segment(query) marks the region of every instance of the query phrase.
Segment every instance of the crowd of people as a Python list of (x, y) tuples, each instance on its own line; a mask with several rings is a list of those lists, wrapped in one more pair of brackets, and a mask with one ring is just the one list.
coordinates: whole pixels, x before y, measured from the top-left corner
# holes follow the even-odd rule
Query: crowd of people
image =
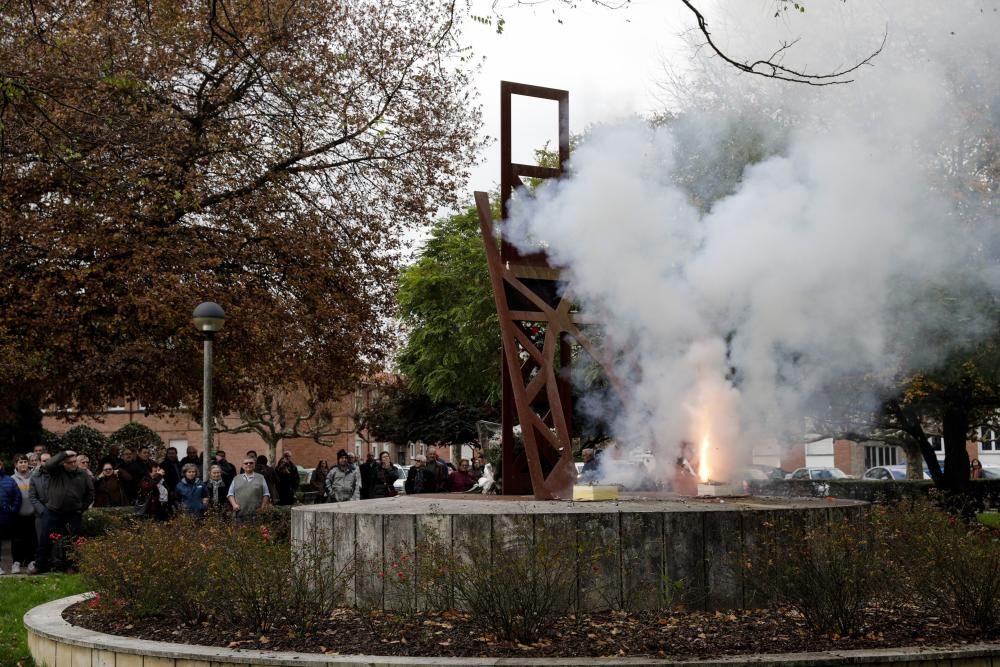
[[(216, 451), (207, 480), (202, 479), (203, 462), (195, 447), (188, 447), (184, 458), (179, 458), (176, 447), (168, 447), (161, 462), (152, 458), (150, 447), (120, 449), (114, 445), (94, 468), (89, 457), (68, 449), (51, 455), (39, 444), (32, 452), (16, 458), (11, 472), (0, 462), (0, 556), (5, 542), (10, 544), (13, 573), (42, 573), (65, 564), (52, 562), (53, 547), (79, 533), (84, 511), (92, 507), (133, 507), (136, 513), (153, 520), (165, 520), (180, 512), (200, 517), (213, 513), (244, 523), (271, 504), (290, 505), (295, 504), (300, 485), (299, 471), (288, 451), (271, 467), (266, 456), (248, 450), (238, 470), (222, 450)], [(370, 454), (362, 464), (345, 450), (339, 450), (334, 467), (321, 459), (307, 482), (316, 503), (391, 497), (397, 494), (396, 484), (402, 469), (392, 463), (389, 453), (383, 451), (377, 460)], [(416, 455), (404, 481), (405, 494), (468, 492), (484, 473), (485, 461), (478, 448), (472, 459), (461, 459), (457, 467), (440, 459), (435, 447), (428, 447), (426, 455)]]
[[(395, 485), (401, 477), (402, 469), (393, 463), (389, 452), (382, 452), (377, 459), (371, 453), (360, 465), (354, 454), (342, 449), (337, 453), (336, 464), (331, 468), (326, 459), (320, 460), (310, 477), (309, 486), (315, 492), (314, 501), (320, 503), (391, 497), (399, 493)], [(483, 474), (485, 463), (481, 451), (477, 449), (472, 460), (462, 458), (457, 466), (440, 458), (435, 447), (427, 448), (427, 455), (417, 455), (406, 474), (404, 489), (406, 494), (466, 492), (473, 488)]]

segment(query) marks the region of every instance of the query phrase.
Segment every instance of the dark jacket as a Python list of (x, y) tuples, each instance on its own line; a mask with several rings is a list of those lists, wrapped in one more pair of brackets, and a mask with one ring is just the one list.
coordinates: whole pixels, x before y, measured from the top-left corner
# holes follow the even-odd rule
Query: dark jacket
[(427, 466), (419, 468), (415, 465), (410, 467), (404, 487), (407, 494), (433, 493), (437, 491), (436, 480), (435, 476)]
[(196, 456), (192, 457), (186, 456), (179, 460), (179, 464), (182, 470), (185, 464), (193, 464), (197, 467), (198, 473), (198, 477), (200, 478), (203, 469), (201, 456)]
[(220, 467), (223, 480), (227, 489), (232, 483), (238, 473), (237, 468), (227, 460), (221, 462), (217, 461), (214, 463)]
[(327, 494), (325, 485), (326, 477), (330, 469), (325, 470), (317, 466), (312, 472), (309, 484), (312, 489), (317, 492), (316, 498), (315, 502), (324, 502)]
[(287, 505), (295, 504), (295, 494), (299, 486), (299, 477), (298, 468), (293, 464), (283, 459), (279, 463), (275, 470), (277, 480), (278, 504)]
[(361, 479), (361, 499), (365, 499), (372, 498), (372, 487), (374, 483), (374, 475), (378, 466), (377, 462), (370, 459), (359, 465), (359, 471)]
[(174, 495), (176, 503), (178, 507), (195, 516), (203, 516), (207, 508), (203, 500), (209, 497), (208, 490), (204, 483), (197, 479), (193, 482), (190, 482), (185, 478), (178, 483), (174, 490)]
[(147, 469), (145, 464), (137, 458), (130, 462), (124, 463), (119, 469), (119, 477), (123, 485), (124, 490), (130, 503), (134, 503), (137, 498), (141, 479), (147, 474)]
[(35, 516), (41, 517), (46, 513), (48, 497), (49, 475), (44, 466), (39, 466), (31, 475), (29, 483), (29, 500), (34, 510)]
[(66, 452), (62, 451), (51, 457), (45, 466), (49, 476), (48, 497), (47, 506), (49, 510), (61, 512), (82, 512), (91, 506), (94, 500), (94, 490), (93, 479), (90, 474), (78, 469), (72, 472), (66, 471), (62, 464), (66, 456)]
[(163, 472), (163, 481), (169, 492), (172, 491), (182, 478), (180, 462), (165, 458), (160, 465)]
[(115, 507), (128, 505), (129, 501), (121, 481), (116, 474), (111, 476), (99, 477), (94, 480), (94, 492), (95, 496), (94, 503), (94, 507)]
[(449, 477), (451, 471), (447, 464), (438, 459), (432, 463), (428, 462), (426, 468), (435, 476), (435, 489), (439, 492), (447, 492), (449, 489)]
[(230, 506), (227, 500), (227, 493), (230, 484), (225, 482), (225, 480), (221, 480), (217, 483), (210, 480), (204, 484), (208, 492), (209, 504), (210, 507), (227, 510)]
[(389, 497), (395, 495), (394, 482), (398, 479), (399, 474), (395, 466), (390, 465), (388, 469), (384, 468), (379, 463), (372, 467), (370, 474), (370, 483), (369, 498), (376, 498)]
[(22, 499), (20, 491), (15, 480), (4, 472), (0, 471), (0, 526), (7, 526), (14, 523), (20, 511)]
[(277, 502), (278, 496), (277, 476), (273, 467), (265, 464), (257, 463), (255, 466), (255, 473), (261, 475), (264, 479), (267, 485), (269, 494), (271, 498), (271, 502)]

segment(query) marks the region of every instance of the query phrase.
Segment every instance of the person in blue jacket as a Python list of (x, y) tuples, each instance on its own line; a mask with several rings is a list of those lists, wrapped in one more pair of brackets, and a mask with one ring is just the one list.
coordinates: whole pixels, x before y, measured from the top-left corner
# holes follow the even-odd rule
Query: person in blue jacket
[(174, 490), (176, 502), (179, 508), (187, 513), (199, 518), (203, 517), (207, 509), (209, 501), (209, 492), (205, 484), (197, 478), (199, 470), (195, 464), (189, 463), (183, 466), (181, 472), (181, 478)]

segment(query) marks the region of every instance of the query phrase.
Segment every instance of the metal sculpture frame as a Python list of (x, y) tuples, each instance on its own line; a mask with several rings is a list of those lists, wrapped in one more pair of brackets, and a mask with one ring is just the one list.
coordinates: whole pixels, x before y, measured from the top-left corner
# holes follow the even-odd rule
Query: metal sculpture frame
[[(550, 265), (544, 252), (524, 255), (500, 235), (499, 248), (488, 193), (474, 193), (500, 325), (503, 348), (502, 369), (502, 492), (505, 496), (532, 493), (537, 500), (571, 499), (576, 475), (572, 443), (573, 404), (569, 376), (574, 341), (605, 369), (615, 389), (622, 389), (600, 353), (579, 328), (582, 319), (558, 270)], [(569, 156), (568, 91), (503, 81), (501, 87), (501, 220), (508, 218), (510, 201), (517, 188), (523, 186), (522, 177), (541, 179), (561, 177)], [(511, 101), (513, 95), (558, 101), (558, 167), (519, 164), (512, 161), (511, 126)], [(519, 457), (515, 448), (514, 425), (515, 410), (522, 432), (524, 451)]]

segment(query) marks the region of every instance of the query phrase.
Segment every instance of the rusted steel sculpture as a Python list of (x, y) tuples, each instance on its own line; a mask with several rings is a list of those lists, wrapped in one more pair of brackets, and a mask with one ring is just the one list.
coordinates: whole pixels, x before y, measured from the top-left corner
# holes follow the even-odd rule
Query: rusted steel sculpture
[[(572, 398), (568, 372), (571, 364), (573, 342), (579, 345), (609, 372), (598, 351), (578, 327), (581, 315), (574, 310), (571, 295), (544, 253), (523, 255), (501, 236), (498, 248), (488, 193), (476, 192), (475, 197), (500, 324), (503, 345), (502, 380), (502, 486), (504, 495), (532, 494), (538, 500), (571, 499), (576, 472), (572, 454)], [(568, 91), (501, 81), (501, 219), (508, 217), (508, 204), (516, 188), (523, 186), (522, 177), (547, 179), (560, 176), (569, 156)], [(559, 167), (552, 168), (513, 163), (511, 157), (511, 95), (557, 100), (559, 119)], [(515, 409), (522, 432), (524, 453), (517, 456), (513, 431)], [(613, 386), (620, 390), (615, 378), (609, 373)]]

